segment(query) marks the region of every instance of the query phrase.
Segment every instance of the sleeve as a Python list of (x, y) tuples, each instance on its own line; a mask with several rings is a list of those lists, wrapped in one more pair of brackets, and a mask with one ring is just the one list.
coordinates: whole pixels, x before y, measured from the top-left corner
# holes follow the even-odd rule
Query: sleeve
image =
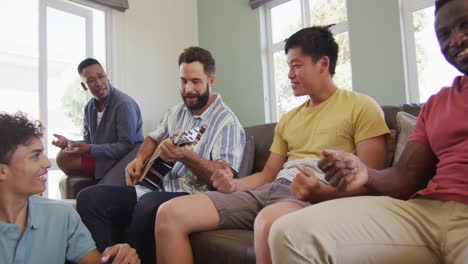
[(288, 152), (288, 145), (283, 136), (284, 134), (285, 125), (288, 114), (284, 114), (286, 115), (283, 115), (278, 124), (276, 125), (274, 133), (273, 141), (271, 146), (270, 149), (271, 152), (286, 157)]
[(149, 136), (159, 144), (161, 142), (165, 139), (169, 137), (169, 128), (168, 126), (170, 111), (168, 111), (160, 122), (156, 129), (150, 133), (149, 132)]
[(88, 112), (88, 106), (86, 106), (84, 111), (83, 126), (83, 138), (84, 142), (88, 143), (89, 144), (91, 142), (90, 139), (89, 125)]
[(374, 137), (386, 134), (390, 132), (384, 118), (384, 114), (380, 106), (371, 98), (365, 95), (361, 101), (356, 104), (356, 110), (354, 113), (354, 120), (353, 124), (354, 128), (354, 143), (356, 144), (364, 140)]
[(106, 158), (118, 160), (130, 151), (134, 144), (134, 141), (137, 137), (140, 130), (139, 127), (141, 118), (139, 110), (137, 106), (131, 102), (125, 102), (118, 105), (115, 112), (116, 117), (115, 118), (116, 122), (115, 126), (117, 130), (117, 141), (112, 143), (102, 144), (91, 144), (91, 155), (101, 158)]
[(95, 243), (92, 238), (90, 233), (81, 220), (77, 212), (71, 207), (67, 206), (69, 223), (68, 227), (67, 240), (66, 259), (77, 264), (79, 260), (88, 254), (96, 248)]
[(244, 130), (239, 123), (232, 122), (222, 127), (221, 131), (215, 141), (214, 146), (211, 152), (211, 160), (226, 160), (231, 168), (238, 172), (240, 167), (245, 146), (245, 134)]
[(426, 131), (426, 118), (428, 110), (428, 106), (430, 103), (430, 101), (428, 102), (422, 106), (420, 113), (419, 113), (415, 128), (412, 135), (409, 137), (408, 141), (415, 141), (428, 145), (430, 145)]

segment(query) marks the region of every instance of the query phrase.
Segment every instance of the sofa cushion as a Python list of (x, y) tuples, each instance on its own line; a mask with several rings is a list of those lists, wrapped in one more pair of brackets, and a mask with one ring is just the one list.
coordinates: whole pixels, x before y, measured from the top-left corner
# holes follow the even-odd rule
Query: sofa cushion
[(397, 164), (396, 163), (400, 157), (407, 143), (410, 136), (413, 132), (416, 124), (417, 118), (417, 117), (405, 112), (398, 112), (396, 116), (397, 128), (397, 142), (394, 155), (393, 164)]
[(245, 145), (243, 156), (238, 173), (238, 177), (244, 177), (249, 175), (253, 172), (252, 171), (254, 160), (254, 140), (253, 136), (248, 136)]

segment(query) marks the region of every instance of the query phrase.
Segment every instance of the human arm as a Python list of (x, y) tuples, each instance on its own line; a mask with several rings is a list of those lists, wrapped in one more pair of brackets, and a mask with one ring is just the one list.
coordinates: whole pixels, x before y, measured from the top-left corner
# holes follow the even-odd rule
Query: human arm
[(333, 150), (324, 150), (323, 154), (324, 158), (320, 161), (319, 167), (326, 172), (326, 179), (330, 181), (331, 185), (337, 187), (338, 191), (352, 191), (364, 186), (372, 193), (380, 195), (386, 195), (400, 199), (407, 199), (424, 186), (427, 182), (435, 173), (437, 158), (428, 145), (415, 141), (410, 141), (406, 146), (399, 160), (393, 167), (381, 170), (368, 169), (357, 157), (351, 154)]
[(245, 190), (252, 190), (257, 188), (262, 185), (274, 180), (281, 169), (283, 165), (286, 161), (286, 157), (280, 155), (275, 153), (271, 153), (262, 171), (239, 179), (234, 179), (231, 171), (226, 169), (226, 167), (216, 171), (211, 177), (214, 186), (218, 191), (227, 193), (236, 191)]
[[(301, 200), (307, 200), (313, 203), (334, 199), (367, 194), (368, 190), (363, 187), (350, 191), (337, 191), (337, 189), (332, 186), (322, 183), (315, 177), (313, 171), (303, 166), (297, 168), (301, 171), (295, 178), (291, 188), (295, 197)], [(386, 150), (385, 135), (379, 136), (363, 140), (357, 143), (356, 148), (356, 154), (359, 159), (370, 168), (381, 169), (385, 168), (386, 156)]]
[(136, 264), (140, 263), (139, 257), (135, 249), (131, 247), (127, 244), (116, 244), (116, 245), (109, 247), (101, 254), (96, 249), (92, 251), (79, 260), (78, 264), (91, 264), (106, 263), (109, 259), (114, 258), (111, 264)]
[(139, 150), (134, 160), (133, 160), (127, 165), (125, 169), (125, 173), (126, 181), (127, 185), (134, 185), (137, 180), (141, 178), (142, 171), (144, 162), (151, 157), (158, 145), (158, 143), (154, 139), (150, 137), (146, 137)]
[[(211, 188), (213, 187), (210, 178), (213, 173), (222, 167), (220, 161), (225, 160), (233, 175), (236, 175), (242, 159), (245, 143), (245, 134), (242, 127), (236, 119), (227, 117), (221, 126), (216, 123), (205, 132), (199, 145), (196, 152), (185, 148), (179, 147), (173, 144), (172, 140), (165, 140), (161, 143), (160, 150), (161, 158), (167, 161), (174, 162), (178, 161), (184, 164), (202, 183), (206, 184)], [(203, 151), (203, 153), (199, 153), (198, 150)]]

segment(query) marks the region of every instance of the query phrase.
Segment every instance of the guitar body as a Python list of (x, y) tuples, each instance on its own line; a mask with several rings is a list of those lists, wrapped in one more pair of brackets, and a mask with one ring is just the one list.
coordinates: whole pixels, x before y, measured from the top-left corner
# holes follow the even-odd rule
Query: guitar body
[(163, 180), (165, 175), (172, 170), (174, 163), (170, 163), (166, 162), (161, 158), (157, 157), (154, 161), (149, 167), (148, 165), (148, 169), (144, 175), (144, 176), (140, 183), (144, 186), (150, 189), (155, 190), (159, 190), (164, 191)]
[[(139, 183), (148, 188), (152, 190), (157, 190), (164, 191), (163, 180), (166, 174), (172, 170), (174, 163), (164, 161), (159, 155), (159, 148), (157, 148), (150, 159), (145, 163), (143, 170), (142, 177), (134, 184)], [(203, 126), (189, 130), (185, 131), (177, 137), (172, 138), (174, 144), (180, 147), (184, 147), (189, 148), (194, 146), (200, 139), (207, 127)]]

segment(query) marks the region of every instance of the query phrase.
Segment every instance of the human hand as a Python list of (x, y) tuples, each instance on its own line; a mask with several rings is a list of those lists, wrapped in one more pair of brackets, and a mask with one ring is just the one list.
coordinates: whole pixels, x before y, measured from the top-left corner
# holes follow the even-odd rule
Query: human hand
[(160, 156), (164, 161), (169, 162), (173, 162), (180, 161), (185, 157), (184, 152), (187, 150), (174, 144), (173, 139), (171, 138), (167, 138), (161, 142), (159, 146)]
[(322, 152), (323, 158), (319, 161), (318, 166), (325, 174), (325, 178), (330, 184), (332, 186), (336, 187), (338, 191), (353, 191), (363, 186), (367, 183), (368, 179), (367, 167), (360, 161), (358, 157), (352, 154), (337, 150), (323, 150)]
[(132, 186), (136, 184), (139, 180), (141, 177), (141, 175), (143, 167), (143, 163), (140, 159), (136, 158), (128, 164), (127, 165), (125, 169), (125, 177), (126, 183), (128, 186)]
[(219, 191), (225, 193), (229, 193), (233, 192), (237, 190), (237, 181), (233, 178), (234, 176), (229, 166), (225, 160), (221, 160), (221, 168), (215, 171), (210, 178), (213, 187), (217, 189)]
[(320, 187), (320, 183), (319, 179), (315, 175), (312, 169), (309, 168), (302, 165), (297, 165), (296, 168), (300, 171), (295, 177), (291, 186), (291, 191), (295, 198), (306, 201), (310, 199)]
[(53, 145), (62, 149), (66, 148), (68, 146), (69, 140), (65, 137), (61, 135), (57, 134), (53, 134), (53, 136), (57, 138), (57, 140), (53, 140), (52, 143)]
[(64, 150), (65, 153), (72, 155), (81, 155), (89, 153), (91, 149), (91, 145), (83, 142), (78, 142), (72, 143), (74, 142), (69, 141), (67, 146)]
[(101, 263), (105, 263), (107, 261), (112, 257), (114, 257), (112, 264), (137, 264), (141, 263), (141, 262), (137, 253), (135, 249), (131, 247), (127, 244), (116, 244), (116, 245), (106, 248), (102, 255), (101, 262)]

